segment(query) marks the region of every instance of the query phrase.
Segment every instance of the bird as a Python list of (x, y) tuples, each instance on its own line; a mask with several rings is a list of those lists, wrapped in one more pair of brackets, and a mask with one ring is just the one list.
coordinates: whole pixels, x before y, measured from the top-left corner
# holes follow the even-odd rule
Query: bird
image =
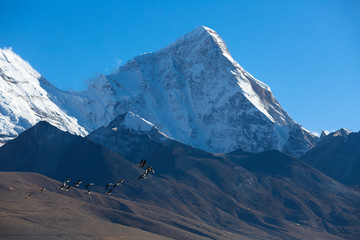
[(62, 190), (65, 188), (65, 187), (67, 183), (71, 181), (71, 179), (68, 179), (57, 189)]
[(69, 185), (65, 190), (65, 192), (68, 192), (71, 187), (71, 185)]
[(93, 183), (89, 183), (88, 185), (87, 183), (86, 189), (87, 189), (91, 186), (96, 185)]
[(87, 183), (86, 189), (88, 190), (87, 193), (87, 194), (91, 194), (91, 192), (89, 188), (91, 186), (96, 185), (93, 183), (89, 183), (88, 185)]
[(46, 188), (42, 188), (40, 191), (40, 193), (45, 192), (48, 190)]
[(12, 190), (13, 190), (13, 186), (12, 188), (11, 186), (7, 189)]
[(113, 183), (109, 183), (106, 185), (106, 189), (107, 189), (111, 186), (109, 185), (115, 185)]
[(75, 187), (77, 187), (82, 183), (83, 183), (80, 178), (76, 183), (75, 182), (73, 186)]
[(112, 187), (106, 194), (106, 195), (110, 195), (113, 189)]
[(146, 174), (147, 176), (149, 172), (151, 172), (155, 173), (155, 172), (151, 166), (150, 166), (148, 167), (147, 167), (145, 172)]
[(24, 198), (29, 199), (32, 194), (30, 193), (29, 195)]
[(317, 222), (321, 220), (325, 220), (325, 218), (319, 217), (315, 220)]
[(139, 177), (138, 175), (138, 179), (146, 178), (147, 174), (145, 173), (141, 174)]
[(138, 166), (141, 167), (145, 167), (146, 165), (146, 160), (141, 159), (140, 163), (138, 163)]
[(115, 188), (119, 185), (125, 181), (123, 179), (119, 181), (112, 187)]

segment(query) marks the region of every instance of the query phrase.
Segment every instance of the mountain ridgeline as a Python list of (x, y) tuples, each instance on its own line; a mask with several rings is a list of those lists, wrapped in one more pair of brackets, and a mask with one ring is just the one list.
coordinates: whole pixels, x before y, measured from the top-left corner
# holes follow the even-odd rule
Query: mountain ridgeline
[[(256, 79), (242, 68), (231, 56), (225, 43), (216, 32), (206, 27), (200, 26), (159, 51), (140, 55), (129, 61), (112, 74), (99, 76), (85, 91), (79, 92), (59, 90), (38, 73), (32, 75), (32, 79), (41, 93), (37, 99), (46, 99), (42, 106), (55, 105), (63, 115), (52, 117), (56, 112), (35, 111), (36, 120), (47, 120), (63, 129), (82, 136), (102, 126), (106, 126), (119, 115), (130, 111), (153, 124), (163, 133), (173, 139), (196, 148), (211, 152), (229, 152), (239, 149), (250, 152), (258, 152), (274, 149), (288, 153), (294, 156), (300, 156), (315, 145), (318, 138), (303, 128), (290, 117), (282, 108), (271, 92), (270, 87)], [(0, 112), (3, 116), (0, 120), (4, 127), (0, 136), (4, 136), (3, 141), (12, 138), (25, 129), (35, 124), (36, 121), (27, 119), (37, 107), (21, 108), (29, 114), (23, 114), (22, 118), (8, 116), (12, 111)], [(1, 81), (15, 94), (14, 86), (22, 86), (23, 96), (28, 96), (27, 91), (32, 88), (19, 81), (15, 85), (7, 80), (9, 72), (2, 70)], [(17, 59), (18, 65), (26, 66), (25, 70), (18, 68), (19, 72), (26, 71), (37, 72), (21, 59)], [(0, 105), (9, 109), (13, 106), (2, 99)], [(16, 55), (7, 49), (3, 56)], [(1, 61), (6, 62), (6, 56)]]
[[(199, 150), (168, 138), (152, 127), (128, 125), (128, 118), (138, 117), (130, 114), (118, 118), (107, 127), (101, 128), (89, 135), (89, 139), (64, 132), (45, 122), (40, 122), (0, 148), (0, 171), (23, 171), (36, 172), (63, 181), (68, 178), (95, 183), (94, 194), (104, 195), (104, 186), (109, 182), (115, 182), (122, 178), (126, 181), (112, 193), (118, 201), (142, 205), (146, 204), (147, 211), (154, 209), (157, 213), (151, 220), (197, 234), (208, 239), (270, 239), (321, 239), (355, 239), (360, 236), (359, 228), (360, 220), (357, 213), (360, 209), (358, 193), (328, 177), (304, 162), (275, 150), (254, 154), (241, 151), (237, 151), (226, 154), (214, 154)], [(156, 172), (145, 179), (137, 179), (143, 170), (136, 165), (140, 158), (145, 158)], [(199, 228), (185, 227), (168, 218), (168, 213), (162, 216), (162, 211), (180, 215), (175, 219), (188, 218), (196, 221)], [(160, 231), (161, 227), (147, 227), (140, 223), (139, 228), (177, 239), (186, 239), (186, 237), (174, 237), (172, 232)], [(69, 196), (82, 201), (91, 202), (93, 198), (87, 199), (85, 191), (75, 189), (69, 192)], [(112, 197), (101, 201), (115, 212), (122, 205), (112, 203)], [(111, 221), (128, 222), (128, 215), (121, 214)], [(111, 145), (115, 146), (113, 150), (103, 147)], [(210, 231), (208, 226), (217, 229), (217, 232)], [(108, 219), (111, 215), (107, 214), (100, 219)], [(129, 138), (131, 145), (124, 145)], [(100, 133), (105, 133), (103, 138), (98, 137)], [(327, 219), (322, 221), (315, 221), (319, 218)], [(61, 192), (55, 188), (54, 193)], [(95, 139), (97, 143), (88, 140)]]
[[(0, 231), (9, 237), (25, 235), (48, 240), (50, 232), (43, 227), (53, 222), (60, 223), (53, 235), (54, 239), (74, 238), (85, 239), (109, 239), (125, 232), (124, 239), (143, 239), (146, 235), (151, 239), (285, 239), (360, 239), (360, 196), (357, 188), (360, 184), (359, 133), (351, 133), (344, 129), (318, 138), (292, 119), (273, 96), (270, 87), (250, 75), (232, 58), (225, 43), (216, 32), (202, 25), (163, 49), (135, 57), (109, 75), (102, 75), (90, 84), (87, 90), (79, 92), (59, 90), (10, 49), (0, 50), (0, 170), (8, 173), (0, 173), (0, 202), (12, 203), (0, 206)], [(81, 186), (73, 184), (77, 179), (87, 183), (95, 183), (90, 194)], [(59, 189), (60, 184), (70, 177), (73, 181), (69, 192)], [(40, 187), (48, 187), (48, 194), (34, 193), (30, 199), (29, 190)], [(104, 192), (105, 185), (125, 180), (111, 192)], [(141, 159), (146, 159), (146, 167), (155, 170), (149, 174), (138, 164)], [(56, 214), (47, 214), (45, 209), (53, 209)], [(86, 222), (95, 227), (88, 232)], [(27, 210), (33, 206), (40, 211)]]
[(322, 137), (320, 142), (316, 146), (301, 157), (301, 159), (305, 161), (322, 172), (344, 184), (354, 187), (360, 188), (360, 132), (356, 133), (352, 133), (348, 130), (344, 129), (339, 130)]

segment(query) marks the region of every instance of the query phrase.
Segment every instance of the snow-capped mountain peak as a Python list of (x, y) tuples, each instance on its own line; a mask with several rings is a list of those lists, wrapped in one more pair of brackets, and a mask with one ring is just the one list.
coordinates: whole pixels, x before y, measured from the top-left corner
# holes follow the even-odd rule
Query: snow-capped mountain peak
[(351, 132), (351, 131), (345, 128), (342, 128), (338, 130), (330, 134), (335, 137), (338, 136), (348, 136)]
[[(294, 121), (282, 108), (272, 94), (270, 87), (255, 78), (241, 67), (231, 56), (225, 42), (213, 29), (202, 26), (184, 35), (168, 46), (155, 52), (140, 55), (129, 61), (119, 68), (116, 73), (108, 75), (102, 75), (82, 94), (84, 101), (72, 101), (79, 103), (78, 112), (71, 111), (85, 127), (93, 124), (93, 129), (107, 124), (120, 114), (124, 114), (130, 111), (155, 125), (162, 132), (173, 139), (200, 149), (213, 152), (228, 152), (239, 148), (247, 151), (254, 152), (270, 149), (278, 149), (295, 155), (299, 155), (311, 148), (317, 138)], [(89, 102), (84, 113), (85, 102)], [(93, 115), (96, 111), (100, 115)]]
[(40, 78), (40, 74), (35, 70), (34, 70), (28, 62), (23, 60), (21, 57), (12, 51), (12, 48), (3, 48), (5, 49), (0, 49), (0, 70), (2, 75), (5, 75), (15, 83), (16, 81), (20, 81), (20, 79), (26, 80), (31, 82), (32, 84), (34, 79)]
[(84, 92), (70, 92), (62, 91), (53, 86), (42, 81), (41, 85), (48, 93), (49, 99), (72, 116), (76, 117), (79, 122), (88, 131), (92, 131), (102, 126), (106, 126), (119, 115), (126, 114), (125, 124), (132, 130), (149, 130), (151, 122), (161, 132), (173, 139), (200, 149), (212, 152), (228, 152), (239, 149), (251, 152), (256, 152), (272, 149), (277, 149), (298, 156), (310, 149), (317, 140), (315, 136), (295, 122), (282, 108), (273, 95), (269, 87), (244, 70), (232, 57), (223, 39), (214, 30), (201, 26), (184, 35), (168, 46), (155, 52), (140, 55), (130, 60), (118, 69), (115, 73), (108, 75), (101, 75)]
[(233, 60), (227, 47), (226, 44), (217, 33), (213, 30), (207, 27), (203, 26), (199, 26), (192, 31), (184, 35), (171, 44), (167, 47), (162, 50), (167, 50), (167, 48), (171, 48), (177, 45), (181, 45), (185, 43), (183, 42), (193, 41), (197, 42), (200, 47), (204, 44), (208, 44), (205, 42), (210, 40), (213, 41), (216, 45), (229, 60)]
[(29, 63), (25, 61), (18, 55), (13, 52), (11, 48), (0, 49), (0, 145), (13, 138), (26, 129), (34, 125), (38, 122), (44, 120), (61, 129), (79, 135), (86, 135), (87, 131), (77, 123), (76, 119), (68, 115), (48, 98), (48, 94), (40, 85), (39, 79), (41, 79), (41, 75), (37, 71), (33, 69)]

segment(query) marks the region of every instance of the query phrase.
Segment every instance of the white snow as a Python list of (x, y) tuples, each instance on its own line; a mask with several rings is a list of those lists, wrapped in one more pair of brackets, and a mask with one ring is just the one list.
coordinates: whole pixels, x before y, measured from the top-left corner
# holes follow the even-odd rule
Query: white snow
[(11, 48), (0, 49), (0, 139), (4, 142), (13, 138), (26, 129), (36, 124), (38, 121), (45, 120), (49, 122), (60, 129), (82, 136), (86, 135), (87, 131), (77, 123), (77, 119), (68, 115), (48, 98), (47, 93), (40, 85), (39, 80), (41, 76), (38, 72), (33, 69), (29, 63), (25, 61), (19, 56), (13, 52)]
[[(231, 56), (225, 43), (215, 31), (204, 26), (200, 26), (191, 32), (181, 37), (168, 46), (156, 52), (143, 54), (129, 61), (120, 67), (115, 73), (108, 75), (100, 75), (98, 79), (93, 82), (86, 91), (79, 92), (61, 91), (44, 79), (40, 79), (41, 89), (45, 90), (42, 94), (58, 106), (58, 112), (63, 110), (70, 116), (74, 116), (87, 131), (91, 131), (108, 124), (120, 114), (131, 113), (127, 114), (125, 123), (130, 128), (137, 131), (146, 131), (156, 126), (161, 132), (174, 139), (197, 148), (213, 152), (228, 152), (240, 148), (246, 151), (255, 152), (263, 150), (274, 149), (282, 150), (288, 144), (289, 136), (303, 144), (301, 151), (305, 151), (311, 147), (315, 138), (311, 133), (306, 131), (287, 114), (273, 96), (269, 87), (244, 70)], [(301, 153), (296, 149), (291, 149), (287, 146), (288, 151), (295, 155)], [(38, 79), (40, 75), (36, 75), (33, 79)]]
[[(240, 148), (251, 152), (275, 148), (280, 150), (284, 148), (292, 131), (299, 132), (295, 137), (307, 144), (301, 151), (308, 149), (312, 146), (311, 139), (316, 138), (308, 131), (295, 131), (302, 128), (283, 110), (278, 102), (273, 98), (270, 88), (247, 72), (232, 58), (225, 43), (216, 32), (209, 28), (202, 26), (181, 37), (165, 48), (155, 52), (143, 54), (129, 61), (119, 68), (117, 72), (106, 76), (102, 75), (90, 85), (89, 90), (78, 93), (71, 93), (49, 88), (53, 100), (74, 115), (85, 128), (90, 131), (107, 124), (116, 117), (129, 111), (147, 121), (152, 123), (162, 132), (172, 138), (200, 149), (215, 152), (227, 152)], [(134, 129), (144, 129), (151, 128), (149, 124), (141, 124), (130, 114), (128, 124)]]

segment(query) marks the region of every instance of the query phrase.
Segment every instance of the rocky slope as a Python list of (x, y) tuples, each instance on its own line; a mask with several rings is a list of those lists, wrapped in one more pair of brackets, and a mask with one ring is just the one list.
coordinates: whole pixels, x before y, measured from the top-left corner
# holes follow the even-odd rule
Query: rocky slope
[[(238, 151), (227, 154), (213, 154), (196, 149), (170, 139), (165, 141), (151, 140), (151, 129), (128, 127), (126, 117), (118, 120), (116, 131), (109, 128), (118, 139), (112, 138), (114, 142), (126, 142), (130, 135), (133, 142), (138, 138), (139, 144), (134, 144), (125, 156), (105, 148), (84, 138), (63, 132), (44, 122), (37, 124), (0, 148), (0, 171), (34, 171), (63, 181), (68, 178), (95, 183), (94, 191), (104, 195), (104, 186), (109, 182), (116, 182), (120, 179), (125, 179), (124, 183), (112, 192), (112, 196), (118, 197), (140, 204), (146, 204), (146, 210), (152, 212), (147, 215), (150, 219), (209, 239), (357, 239), (360, 235), (358, 226), (360, 222), (358, 214), (360, 206), (358, 193), (326, 176), (304, 162), (277, 151), (271, 151), (255, 154)], [(103, 219), (123, 223), (124, 214), (114, 214), (123, 209), (123, 205), (112, 201), (108, 206), (114, 210), (112, 215), (110, 209)], [(148, 222), (149, 225), (141, 225), (141, 229), (177, 239), (188, 239), (174, 236), (174, 232), (160, 229)], [(137, 163), (141, 158), (146, 159), (148, 164), (154, 168), (155, 174), (150, 174), (144, 179), (136, 179), (145, 170), (138, 167)], [(85, 191), (81, 192), (75, 190), (68, 192), (71, 197), (84, 199), (88, 196)], [(143, 211), (138, 211), (131, 219), (136, 219), (144, 215)], [(168, 217), (174, 213), (177, 217)], [(184, 219), (193, 219), (191, 223)], [(133, 221), (132, 227), (137, 226)], [(316, 221), (320, 217), (325, 219)]]
[(347, 185), (360, 188), (360, 133), (352, 133), (346, 129), (341, 129), (327, 135), (323, 134), (320, 142), (312, 149), (303, 155), (301, 159), (305, 161), (314, 167), (331, 177)]

